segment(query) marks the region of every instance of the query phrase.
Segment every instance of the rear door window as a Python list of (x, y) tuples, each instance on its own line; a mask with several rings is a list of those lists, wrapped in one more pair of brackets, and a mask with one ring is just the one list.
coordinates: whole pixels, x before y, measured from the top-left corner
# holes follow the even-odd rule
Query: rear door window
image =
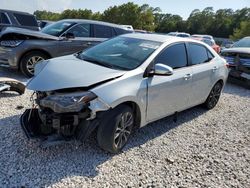
[(27, 26), (31, 26), (38, 27), (38, 24), (34, 16), (30, 15), (28, 15), (15, 13), (13, 14), (16, 19), (20, 24), (20, 25)]
[(173, 68), (174, 69), (185, 67), (187, 66), (187, 57), (185, 45), (184, 43), (179, 43), (181, 44), (175, 44), (168, 47), (161, 52), (160, 55), (157, 56), (155, 60), (155, 64), (159, 63), (167, 65)]
[(191, 60), (192, 65), (200, 64), (208, 62), (213, 58), (213, 55), (209, 52), (207, 48), (201, 45), (192, 43), (189, 43), (189, 53)]
[(95, 23), (94, 28), (94, 36), (97, 38), (110, 38), (114, 36), (113, 28), (108, 26), (100, 25), (96, 25)]
[(70, 33), (74, 34), (75, 37), (90, 37), (90, 24), (81, 24), (74, 26), (66, 33)]
[(10, 24), (10, 22), (6, 14), (4, 13), (0, 13), (0, 23), (3, 24)]

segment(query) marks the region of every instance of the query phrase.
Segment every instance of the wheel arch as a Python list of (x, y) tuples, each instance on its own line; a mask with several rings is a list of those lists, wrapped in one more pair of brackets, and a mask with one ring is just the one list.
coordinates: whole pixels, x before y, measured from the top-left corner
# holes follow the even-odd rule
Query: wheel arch
[(122, 103), (121, 102), (118, 106), (122, 105), (126, 105), (130, 107), (132, 109), (135, 116), (135, 126), (134, 128), (136, 129), (140, 127), (141, 123), (141, 111), (139, 106), (136, 102), (132, 101), (127, 101)]
[(20, 70), (20, 67), (22, 59), (26, 56), (25, 55), (29, 54), (27, 53), (36, 52), (43, 53), (44, 54), (50, 58), (52, 58), (52, 55), (48, 52), (46, 50), (40, 49), (32, 49), (25, 51), (20, 57), (18, 63), (18, 70)]
[(224, 80), (222, 78), (220, 79), (216, 82), (215, 82), (214, 86), (216, 83), (221, 83), (223, 87), (224, 85)]

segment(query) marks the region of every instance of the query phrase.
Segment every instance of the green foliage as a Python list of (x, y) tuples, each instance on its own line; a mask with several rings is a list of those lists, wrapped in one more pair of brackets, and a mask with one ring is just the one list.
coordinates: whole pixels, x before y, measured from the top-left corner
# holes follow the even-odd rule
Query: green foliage
[(132, 2), (129, 2), (121, 5), (109, 7), (102, 13), (99, 12), (93, 13), (90, 9), (66, 10), (61, 13), (55, 13), (47, 11), (35, 11), (33, 15), (36, 15), (37, 19), (58, 21), (57, 20), (70, 18), (83, 19), (103, 20), (104, 21), (125, 25), (132, 25), (134, 28), (164, 33), (173, 32), (171, 31), (187, 32), (193, 34), (209, 34), (218, 37), (223, 37), (227, 38), (231, 35), (232, 38), (240, 38), (250, 34), (249, 33), (250, 8), (245, 8), (234, 11), (231, 9), (220, 9), (215, 12), (212, 7), (208, 7), (202, 10), (197, 9), (193, 10), (187, 20), (183, 20), (182, 16), (162, 13), (160, 7), (151, 7), (147, 4), (140, 6)]
[(240, 23), (240, 27), (234, 30), (233, 36), (232, 34), (230, 37), (231, 39), (236, 40), (236, 39), (240, 39), (246, 36), (250, 36), (250, 21), (243, 21)]
[(149, 31), (153, 31), (155, 26), (154, 25), (154, 12), (160, 11), (160, 9), (158, 8), (153, 8), (146, 4), (140, 6), (131, 2), (118, 6), (109, 7), (106, 11), (104, 11), (102, 18), (105, 22), (106, 21), (119, 24), (127, 25), (131, 25), (135, 28), (140, 29), (144, 29)]

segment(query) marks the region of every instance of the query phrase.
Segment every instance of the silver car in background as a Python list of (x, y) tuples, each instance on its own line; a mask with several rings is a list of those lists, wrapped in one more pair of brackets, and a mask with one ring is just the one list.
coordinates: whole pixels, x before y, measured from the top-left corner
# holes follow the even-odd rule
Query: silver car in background
[(91, 20), (77, 19), (66, 19), (51, 24), (44, 28), (40, 32), (19, 28), (7, 28), (0, 33), (0, 66), (6, 66), (11, 68), (20, 70), (25, 76), (32, 77), (34, 73), (34, 65), (39, 61), (61, 56), (72, 54), (78, 52), (95, 45), (108, 39), (116, 36), (133, 32), (119, 25), (105, 22)]
[(190, 39), (152, 34), (128, 34), (111, 39), (77, 54), (46, 60), (37, 64), (35, 68), (35, 75), (28, 84), (27, 88), (34, 91), (33, 99), (35, 108), (27, 109), (21, 117), (21, 124), (24, 131), (29, 138), (37, 137), (42, 138), (45, 145), (71, 140), (83, 141), (97, 128), (97, 139), (101, 148), (113, 153), (119, 152), (125, 145), (134, 129), (145, 126), (149, 123), (192, 107), (201, 104), (208, 109), (212, 109), (217, 103), (228, 75), (227, 63), (206, 44)]

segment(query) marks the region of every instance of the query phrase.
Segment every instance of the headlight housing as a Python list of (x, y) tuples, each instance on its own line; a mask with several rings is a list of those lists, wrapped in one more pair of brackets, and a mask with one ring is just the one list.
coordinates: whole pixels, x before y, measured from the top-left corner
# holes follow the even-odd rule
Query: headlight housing
[(74, 92), (76, 93), (64, 94), (60, 94), (50, 95), (46, 97), (39, 101), (38, 102), (42, 107), (46, 107), (51, 109), (52, 110), (57, 113), (61, 113), (78, 112), (82, 110), (89, 102), (93, 100), (97, 97), (94, 93), (90, 92)]
[(6, 47), (16, 47), (20, 45), (23, 41), (24, 40), (3, 40), (5, 41), (1, 41), (0, 45)]

